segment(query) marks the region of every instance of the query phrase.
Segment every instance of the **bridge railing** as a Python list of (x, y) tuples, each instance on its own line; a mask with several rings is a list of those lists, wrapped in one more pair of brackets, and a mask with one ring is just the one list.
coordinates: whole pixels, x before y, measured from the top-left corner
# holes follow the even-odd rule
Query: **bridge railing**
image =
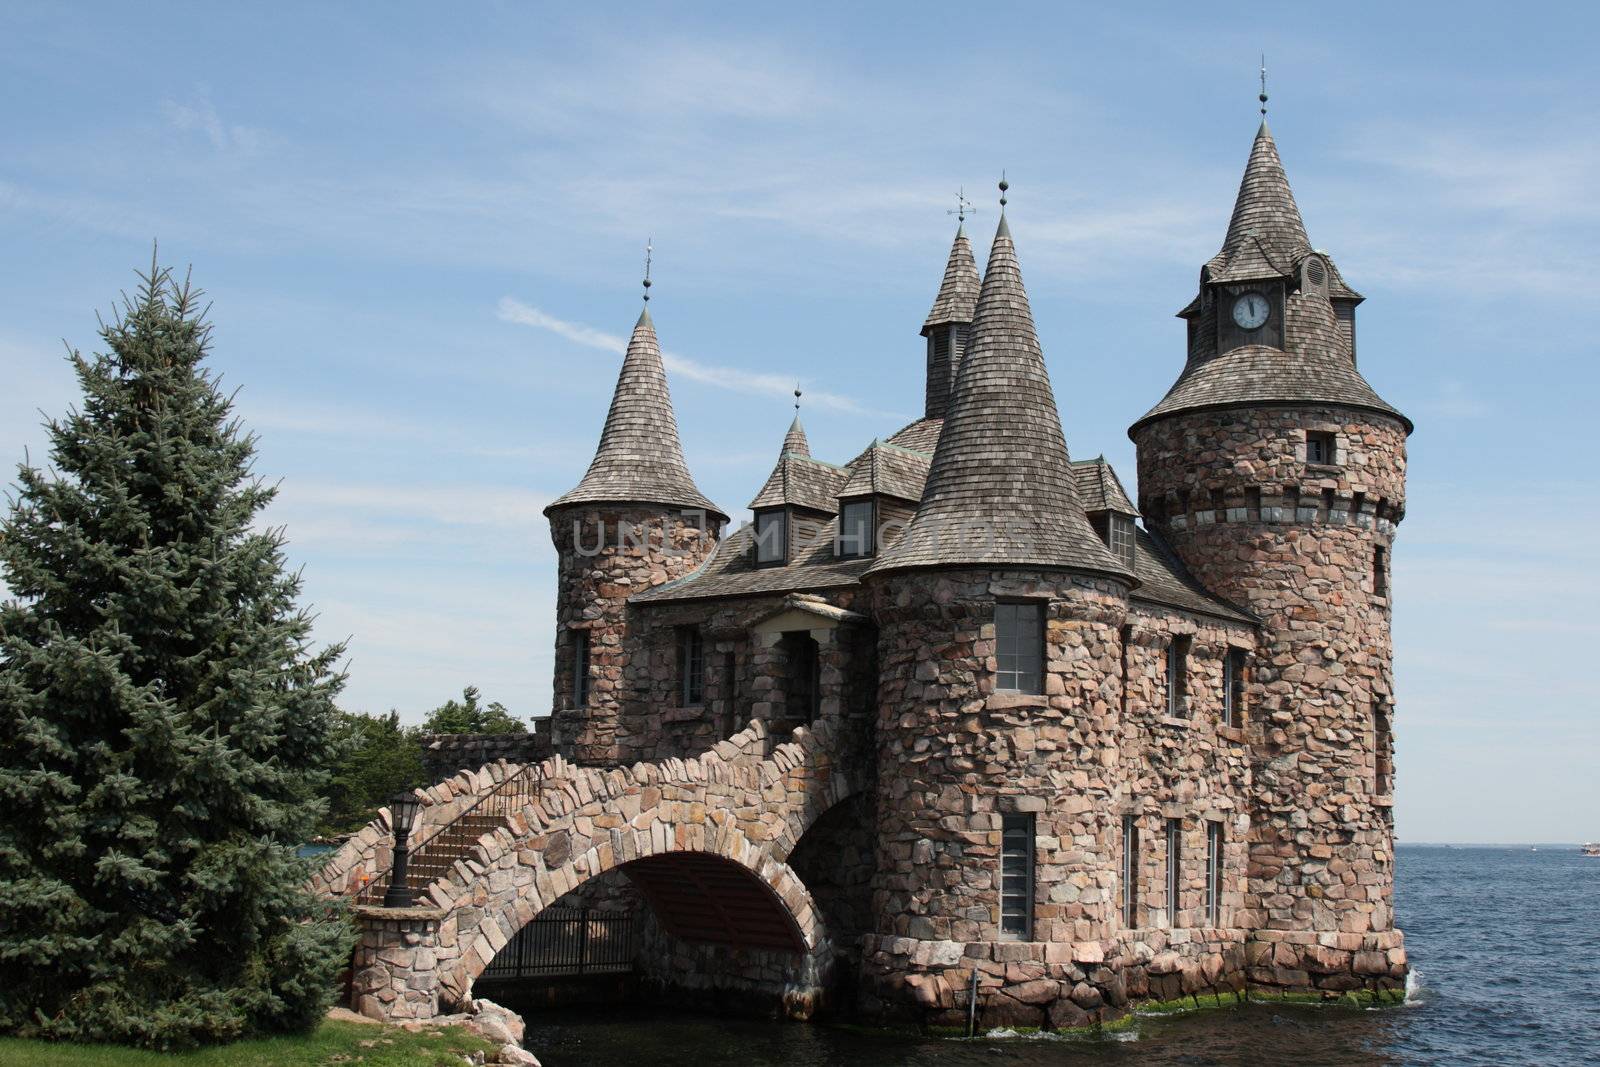
[[(438, 827), (409, 850), (408, 864), (419, 871), (427, 871), (431, 867), (430, 860), (455, 859), (468, 855), (478, 840), (488, 829), (481, 820), (485, 818), (505, 819), (521, 811), (529, 803), (544, 780), (541, 763), (526, 764), (475, 802)], [(378, 871), (356, 896), (359, 903), (370, 904), (381, 899), (388, 886), (392, 870), (392, 855), (390, 865)]]

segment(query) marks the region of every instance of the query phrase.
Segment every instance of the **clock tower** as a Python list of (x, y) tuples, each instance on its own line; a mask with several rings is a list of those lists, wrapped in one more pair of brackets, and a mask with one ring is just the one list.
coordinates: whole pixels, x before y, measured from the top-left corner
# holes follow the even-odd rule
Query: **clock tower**
[(1405, 505), (1406, 442), (1413, 424), (1375, 392), (1355, 366), (1355, 308), (1363, 298), (1344, 282), (1328, 255), (1312, 247), (1271, 134), (1264, 120), (1255, 138), (1222, 248), (1200, 270), (1198, 294), (1179, 314), (1187, 323), (1187, 359), (1168, 395), (1129, 430), (1138, 449), (1139, 511), (1205, 586), (1260, 619), (1258, 645), (1248, 657), (1244, 718), (1251, 759), (1248, 893), (1240, 925), (1251, 930), (1247, 959), (1252, 987), (1327, 994), (1403, 982), (1406, 963), (1401, 933), (1393, 927), (1393, 692), (1389, 563)]

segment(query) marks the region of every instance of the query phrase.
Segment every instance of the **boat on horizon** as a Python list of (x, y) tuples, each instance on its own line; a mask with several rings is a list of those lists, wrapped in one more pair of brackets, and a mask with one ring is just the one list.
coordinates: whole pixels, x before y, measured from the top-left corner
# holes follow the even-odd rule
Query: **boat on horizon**
[(1584, 844), (1581, 848), (1581, 854), (1588, 857), (1600, 858), (1600, 843), (1591, 842)]

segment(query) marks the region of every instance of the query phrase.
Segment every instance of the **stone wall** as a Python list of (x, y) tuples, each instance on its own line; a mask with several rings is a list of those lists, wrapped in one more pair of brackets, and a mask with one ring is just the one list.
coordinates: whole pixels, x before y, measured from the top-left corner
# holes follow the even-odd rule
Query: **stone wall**
[[(785, 699), (787, 663), (776, 635), (751, 632), (761, 620), (783, 611), (790, 597), (776, 594), (715, 601), (664, 602), (630, 606), (627, 622), (630, 654), (624, 676), (616, 748), (623, 762), (687, 756), (704, 751), (755, 718), (778, 730), (802, 724), (805, 718), (791, 718)], [(821, 695), (819, 717), (867, 719), (875, 693), (875, 629), (866, 621), (828, 628), (821, 618), (797, 625), (814, 625), (819, 645)], [(698, 705), (684, 706), (678, 648), (682, 629), (696, 627), (704, 640), (705, 673), (703, 699)], [(860, 590), (843, 590), (815, 599), (828, 607), (849, 610)], [(725, 669), (731, 656), (732, 673)]]
[[(719, 528), (702, 529), (699, 515), (686, 516), (662, 508), (574, 506), (551, 514), (551, 531), (558, 559), (553, 724), (558, 751), (580, 762), (592, 764), (616, 763), (624, 758), (618, 737), (633, 649), (627, 639), (628, 597), (685, 575), (700, 565), (714, 549)], [(590, 644), (589, 694), (585, 707), (575, 706), (573, 632), (587, 631)]]
[[(1395, 419), (1332, 406), (1180, 414), (1138, 429), (1140, 509), (1210, 590), (1255, 612), (1265, 625), (1249, 682), (1248, 736), (1253, 764), (1249, 888), (1241, 922), (1254, 930), (1249, 977), (1256, 985), (1334, 991), (1364, 986), (1390, 988), (1404, 981), (1405, 957), (1401, 936), (1393, 929), (1390, 717), (1394, 706), (1387, 557), (1404, 510), (1405, 431)], [(1334, 465), (1305, 462), (1307, 432), (1332, 433), (1337, 443)]]
[(440, 782), (464, 770), (475, 771), (485, 765), (502, 760), (511, 763), (537, 763), (553, 755), (549, 717), (534, 720), (532, 731), (518, 734), (424, 734), (421, 739), (424, 771), (430, 784)]

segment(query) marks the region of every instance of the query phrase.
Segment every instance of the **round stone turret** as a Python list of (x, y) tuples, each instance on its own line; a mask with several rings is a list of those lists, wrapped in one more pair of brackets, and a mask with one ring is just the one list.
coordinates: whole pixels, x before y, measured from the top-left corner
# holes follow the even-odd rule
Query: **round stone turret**
[[(874, 884), (875, 931), (863, 949), (868, 996), (884, 1007), (929, 1012), (935, 1021), (959, 1023), (958, 996), (945, 972), (960, 965), (1042, 976), (1077, 959), (1102, 959), (1102, 942), (1116, 931), (1121, 631), (1135, 578), (1095, 533), (1083, 511), (1008, 226), (1002, 217), (978, 298), (969, 348), (960, 364), (921, 502), (902, 537), (883, 551), (867, 574), (879, 636), (877, 871)], [(1026, 1001), (990, 996), (985, 1009), (988, 1025), (1078, 1021), (1085, 1016), (1054, 981), (1027, 982)]]
[(1259, 617), (1259, 646), (1249, 658), (1245, 715), (1253, 778), (1249, 882), (1244, 925), (1254, 927), (1249, 980), (1258, 985), (1331, 991), (1402, 983), (1406, 967), (1401, 935), (1393, 926), (1392, 745), (1393, 686), (1389, 573), (1394, 536), (1405, 511), (1406, 440), (1412, 424), (1374, 392), (1355, 367), (1353, 309), (1358, 301), (1325, 254), (1311, 250), (1270, 135), (1262, 124), (1224, 248), (1202, 274), (1202, 292), (1183, 314), (1191, 322), (1187, 366), (1164, 400), (1129, 430), (1138, 452), (1139, 507), (1145, 519), (1210, 591)]
[(660, 349), (648, 310), (641, 314), (628, 345), (598, 450), (582, 482), (545, 508), (558, 558), (556, 630), (554, 661), (553, 743), (557, 751), (579, 762), (611, 764), (630, 758), (623, 735), (624, 714), (634, 682), (629, 675), (628, 600), (634, 594), (689, 574), (709, 557), (728, 518), (697, 489), (684, 460)]

